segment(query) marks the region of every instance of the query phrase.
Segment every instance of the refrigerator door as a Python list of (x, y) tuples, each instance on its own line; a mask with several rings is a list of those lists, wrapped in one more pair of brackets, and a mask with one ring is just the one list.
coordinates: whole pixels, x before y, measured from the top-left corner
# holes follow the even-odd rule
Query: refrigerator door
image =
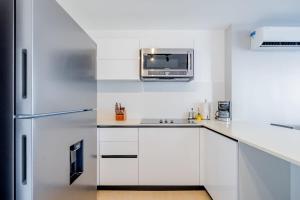
[(0, 58), (1, 62), (0, 73), (0, 90), (1, 94), (0, 103), (0, 128), (1, 132), (0, 143), (0, 153), (1, 157), (0, 172), (0, 199), (9, 200), (14, 200), (14, 132), (13, 128), (14, 126), (13, 116), (14, 116), (13, 89), (14, 87), (13, 83), (14, 71), (14, 1), (10, 0), (1, 0), (0, 3)]
[(16, 99), (16, 107), (17, 115), (22, 114), (36, 114), (57, 112), (83, 109), (90, 108), (96, 108), (96, 45), (90, 38), (66, 12), (61, 7), (55, 0), (16, 0)]
[(16, 136), (17, 144), (17, 170), (16, 168), (17, 176), (16, 184), (17, 190), (17, 200), (53, 200), (57, 199), (66, 200), (96, 200), (96, 182), (97, 172), (96, 155), (97, 149), (96, 144), (97, 140), (96, 117), (96, 112), (85, 112), (44, 117), (29, 119), (17, 119), (17, 125), (18, 127)]

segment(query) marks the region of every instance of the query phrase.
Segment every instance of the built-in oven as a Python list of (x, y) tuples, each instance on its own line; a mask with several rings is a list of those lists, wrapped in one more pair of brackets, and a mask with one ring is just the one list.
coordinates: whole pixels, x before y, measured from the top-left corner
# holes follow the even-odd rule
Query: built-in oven
[(194, 77), (194, 49), (165, 49), (149, 48), (145, 48), (140, 50), (140, 77), (142, 81), (191, 81)]

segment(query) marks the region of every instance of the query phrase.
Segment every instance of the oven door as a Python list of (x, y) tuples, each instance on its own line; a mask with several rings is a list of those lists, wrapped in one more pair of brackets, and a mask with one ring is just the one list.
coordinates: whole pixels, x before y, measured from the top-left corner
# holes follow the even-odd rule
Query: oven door
[(193, 49), (141, 49), (141, 79), (150, 78), (170, 78), (168, 79), (175, 78), (193, 78)]

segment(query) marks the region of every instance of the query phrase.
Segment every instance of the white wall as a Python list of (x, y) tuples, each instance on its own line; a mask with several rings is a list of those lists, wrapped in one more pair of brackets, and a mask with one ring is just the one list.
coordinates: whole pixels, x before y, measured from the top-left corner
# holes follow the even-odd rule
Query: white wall
[(134, 119), (139, 118), (178, 118), (187, 117), (186, 113), (188, 112), (190, 108), (198, 105), (206, 99), (212, 103), (215, 109), (217, 100), (223, 100), (225, 96), (224, 75), (225, 52), (224, 39), (224, 31), (207, 31), (202, 31), (100, 31), (89, 31), (93, 38), (97, 41), (102, 38), (136, 38), (140, 40), (140, 48), (151, 47), (163, 47), (167, 48), (178, 47), (193, 47), (195, 50), (195, 80), (188, 83), (147, 83), (135, 81), (98, 81), (98, 108), (103, 119), (114, 119), (114, 105), (116, 101), (122, 103), (127, 109), (128, 118)]
[(230, 57), (227, 63), (231, 63), (231, 75), (232, 93), (233, 119), (238, 120), (243, 120), (261, 122), (276, 122), (294, 124), (300, 124), (300, 89), (300, 51), (256, 51), (250, 50), (250, 44), (249, 33), (256, 27), (246, 26), (232, 26), (227, 32), (230, 36), (227, 41), (231, 46), (229, 55)]

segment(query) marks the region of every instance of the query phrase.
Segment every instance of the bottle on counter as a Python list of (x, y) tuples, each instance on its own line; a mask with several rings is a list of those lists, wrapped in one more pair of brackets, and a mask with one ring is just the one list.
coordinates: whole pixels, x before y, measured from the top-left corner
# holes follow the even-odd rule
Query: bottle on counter
[(188, 120), (191, 121), (192, 121), (196, 119), (196, 113), (195, 113), (193, 108), (191, 108), (191, 110), (188, 114)]
[(202, 116), (200, 110), (200, 108), (198, 108), (198, 113), (196, 115), (196, 121), (198, 121), (198, 122), (202, 120)]
[(202, 109), (202, 113), (201, 111), (202, 115), (202, 119), (205, 120), (210, 120), (210, 103), (205, 99), (204, 103), (202, 103), (201, 107)]

